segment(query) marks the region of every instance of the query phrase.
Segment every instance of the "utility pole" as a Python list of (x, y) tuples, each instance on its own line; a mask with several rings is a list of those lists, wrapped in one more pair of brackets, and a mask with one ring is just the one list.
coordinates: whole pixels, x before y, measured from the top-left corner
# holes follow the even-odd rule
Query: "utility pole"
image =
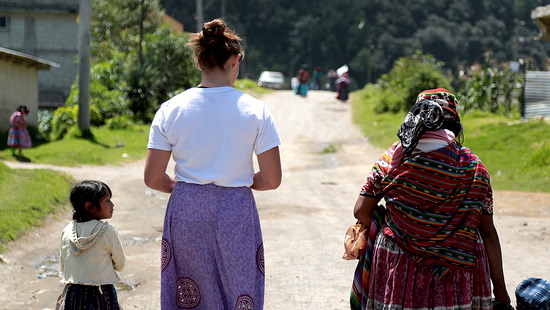
[(226, 8), (226, 0), (221, 0), (221, 3), (220, 14), (222, 18), (225, 18)]
[(195, 15), (196, 27), (196, 32), (200, 32), (202, 29), (203, 19), (203, 15), (202, 0), (196, 0), (196, 11)]
[(78, 100), (79, 104), (78, 117), (78, 126), (83, 133), (90, 130), (90, 106), (89, 102), (90, 96), (90, 32), (91, 10), (91, 0), (80, 0), (79, 7), (80, 23), (78, 29), (79, 81), (79, 91)]

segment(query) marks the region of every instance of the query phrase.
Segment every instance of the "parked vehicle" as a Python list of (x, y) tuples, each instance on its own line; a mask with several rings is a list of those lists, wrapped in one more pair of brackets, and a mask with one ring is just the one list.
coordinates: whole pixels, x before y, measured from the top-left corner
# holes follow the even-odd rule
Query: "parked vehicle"
[(282, 89), (284, 86), (284, 76), (281, 72), (271, 71), (263, 71), (260, 76), (258, 80), (258, 86), (276, 89)]

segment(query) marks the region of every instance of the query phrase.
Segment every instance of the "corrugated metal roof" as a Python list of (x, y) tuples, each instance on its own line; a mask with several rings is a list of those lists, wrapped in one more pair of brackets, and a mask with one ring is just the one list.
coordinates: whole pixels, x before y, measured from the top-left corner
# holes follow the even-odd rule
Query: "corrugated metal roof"
[(4, 59), (12, 61), (16, 63), (21, 63), (30, 66), (34, 66), (41, 70), (47, 70), (52, 67), (59, 68), (60, 66), (59, 64), (38, 58), (31, 55), (16, 51), (0, 47), (0, 59)]

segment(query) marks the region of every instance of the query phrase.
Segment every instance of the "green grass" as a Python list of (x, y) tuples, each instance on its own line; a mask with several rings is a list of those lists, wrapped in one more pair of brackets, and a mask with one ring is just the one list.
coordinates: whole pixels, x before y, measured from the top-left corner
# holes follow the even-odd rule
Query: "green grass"
[(329, 144), (320, 151), (319, 154), (329, 154), (338, 152), (341, 148), (341, 145), (339, 144)]
[[(495, 189), (531, 192), (541, 192), (550, 193), (550, 161), (550, 125), (543, 121), (533, 121), (525, 122), (487, 113), (475, 112), (461, 115), (461, 120), (464, 126), (464, 145), (468, 147), (481, 158), (491, 175), (492, 184)], [(387, 113), (377, 114), (373, 111), (379, 99), (380, 93), (372, 84), (364, 89), (354, 92), (353, 103), (353, 120), (368, 138), (370, 143), (378, 147), (385, 149), (398, 139), (396, 133), (405, 116), (405, 112), (398, 114)]]
[[(111, 130), (104, 126), (99, 128), (94, 127), (90, 128), (93, 135), (93, 139), (87, 139), (70, 136), (64, 138), (64, 139), (41, 144), (35, 147), (22, 150), (27, 160), (34, 163), (47, 164), (66, 166), (77, 166), (85, 164), (92, 165), (120, 164), (137, 160), (145, 157), (149, 130), (149, 124), (146, 125), (135, 125), (125, 129), (115, 130)], [(0, 150), (0, 160), (17, 160), (11, 154), (10, 149)]]
[(61, 210), (66, 210), (71, 178), (63, 174), (49, 170), (11, 169), (4, 164), (0, 162), (0, 196), (3, 200), (0, 204), (0, 252), (4, 251), (6, 242), (15, 240), (25, 231), (33, 227), (43, 225), (46, 218), (51, 214), (57, 213)]

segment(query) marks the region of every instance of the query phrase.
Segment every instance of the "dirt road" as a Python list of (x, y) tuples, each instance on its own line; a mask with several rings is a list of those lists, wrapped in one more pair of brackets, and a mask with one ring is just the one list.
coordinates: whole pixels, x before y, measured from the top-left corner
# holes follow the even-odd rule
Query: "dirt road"
[[(348, 309), (349, 290), (356, 262), (341, 260), (343, 236), (348, 226), (353, 223), (352, 208), (365, 176), (382, 150), (370, 146), (350, 120), (350, 106), (334, 99), (334, 92), (311, 91), (306, 99), (297, 97), (287, 91), (280, 91), (263, 97), (273, 113), (283, 141), (281, 148), (283, 168), (283, 184), (278, 190), (270, 192), (255, 192), (263, 230), (266, 264), (266, 286), (265, 309)], [(146, 188), (142, 182), (143, 160), (123, 166), (81, 167), (77, 168), (39, 167), (62, 170), (77, 179), (99, 179), (112, 186), (115, 212), (111, 222), (119, 231), (128, 257), (127, 266), (120, 275), (123, 281), (118, 287), (121, 304), (126, 309), (159, 309), (160, 263), (160, 242), (163, 218), (168, 196)], [(29, 233), (18, 241), (8, 245), (9, 250), (2, 255), (9, 263), (0, 265), (0, 309), (12, 310), (33, 309), (53, 309), (55, 301), (62, 288), (59, 283), (57, 257), (60, 233), (70, 218), (70, 213), (66, 212), (51, 220), (45, 227)], [(495, 192), (495, 220), (501, 239), (507, 285), (511, 296), (520, 281), (531, 276), (550, 279), (550, 195), (508, 192)], [(31, 164), (7, 163), (14, 168), (38, 168)]]

